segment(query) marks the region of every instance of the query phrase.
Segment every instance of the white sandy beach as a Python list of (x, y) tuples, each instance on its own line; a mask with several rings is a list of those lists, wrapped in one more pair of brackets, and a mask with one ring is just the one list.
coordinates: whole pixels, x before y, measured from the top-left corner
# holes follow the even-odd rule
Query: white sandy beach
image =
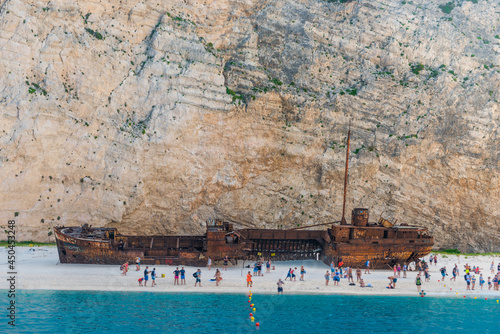
[[(239, 267), (229, 267), (227, 271), (222, 271), (223, 279), (219, 287), (215, 287), (215, 282), (211, 281), (218, 266), (212, 266), (212, 271), (202, 267), (202, 287), (194, 287), (195, 280), (192, 275), (198, 268), (186, 267), (186, 285), (173, 286), (175, 266), (155, 266), (158, 277), (156, 287), (138, 287), (138, 278), (142, 277), (145, 266), (141, 266), (141, 271), (135, 271), (135, 265), (131, 266), (126, 276), (122, 276), (118, 265), (101, 265), (59, 264), (57, 248), (53, 247), (33, 247), (34, 251), (27, 247), (16, 247), (16, 268), (17, 274), (16, 289), (79, 290), (130, 291), (191, 292), (226, 293), (245, 293), (249, 291), (246, 285), (246, 274), (250, 269), (242, 267), (243, 261), (239, 261)], [(416, 271), (408, 272), (408, 278), (399, 278), (395, 289), (387, 290), (388, 281), (387, 277), (394, 273), (389, 270), (372, 270), (370, 274), (364, 274), (364, 268), (362, 277), (366, 284), (371, 284), (374, 288), (364, 288), (348, 285), (347, 279), (342, 279), (339, 286), (334, 286), (330, 279), (329, 286), (325, 286), (324, 276), (329, 267), (322, 262), (309, 260), (303, 261), (274, 262), (275, 270), (260, 277), (254, 277), (252, 292), (259, 293), (276, 293), (276, 283), (279, 278), (285, 279), (289, 267), (305, 266), (305, 281), (299, 281), (300, 273), (295, 282), (285, 281), (284, 293), (307, 294), (341, 294), (364, 295), (418, 295), (415, 283)], [(490, 265), (494, 260), (496, 270), (500, 257), (486, 256), (460, 257), (460, 265), (457, 256), (452, 255), (438, 255), (438, 263), (430, 268), (431, 282), (423, 282), (422, 289), (430, 296), (440, 296), (457, 297), (469, 296), (480, 298), (500, 298), (500, 293), (492, 289), (488, 291), (487, 282), (482, 291), (478, 282), (474, 291), (466, 291), (466, 284), (463, 277), (465, 263), (481, 267), (486, 283), (488, 277), (493, 276), (490, 272)], [(8, 289), (7, 249), (3, 247), (0, 251), (0, 262), (2, 267), (0, 289)], [(459, 264), (460, 274), (456, 281), (449, 281), (454, 264)], [(449, 275), (442, 283), (439, 270), (445, 264)], [(245, 265), (252, 264), (247, 261)], [(165, 273), (165, 278), (160, 277)]]

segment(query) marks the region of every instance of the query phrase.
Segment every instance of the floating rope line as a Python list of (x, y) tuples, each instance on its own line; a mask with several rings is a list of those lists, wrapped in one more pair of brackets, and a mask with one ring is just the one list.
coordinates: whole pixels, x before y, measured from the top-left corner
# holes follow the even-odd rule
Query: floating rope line
[[(254, 314), (256, 310), (255, 306), (256, 305), (252, 303), (252, 293), (250, 289), (248, 296), (248, 303), (250, 304), (250, 308), (251, 312), (250, 311), (249, 315), (251, 322), (255, 322), (255, 319)], [(258, 330), (259, 326), (260, 328), (260, 323), (258, 322), (255, 323), (255, 324)]]

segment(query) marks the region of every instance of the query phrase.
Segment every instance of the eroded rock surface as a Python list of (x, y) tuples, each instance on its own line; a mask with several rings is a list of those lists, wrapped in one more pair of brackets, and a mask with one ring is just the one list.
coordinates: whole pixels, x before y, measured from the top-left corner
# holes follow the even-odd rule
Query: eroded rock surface
[(178, 1), (57, 1), (2, 0), (0, 14), (0, 225), (17, 215), (19, 240), (51, 241), (50, 227), (58, 224), (75, 225), (86, 222), (98, 226), (114, 226), (129, 234), (203, 233), (205, 219), (219, 218), (235, 222), (237, 227), (286, 227), (340, 220), (341, 216), (346, 137), (349, 120), (352, 124), (348, 213), (354, 207), (370, 207), (372, 220), (381, 216), (431, 229), (438, 247), (480, 251), (500, 251), (499, 111), (500, 87), (500, 4), (496, 1), (348, 1), (344, 3), (306, 0)]

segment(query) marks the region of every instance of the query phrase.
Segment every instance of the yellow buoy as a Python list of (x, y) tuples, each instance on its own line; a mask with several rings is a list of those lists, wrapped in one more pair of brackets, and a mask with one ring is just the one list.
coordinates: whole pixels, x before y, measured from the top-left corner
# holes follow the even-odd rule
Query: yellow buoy
[(477, 297), (474, 297), (474, 299), (477, 299)]
[(256, 310), (256, 308), (253, 308), (254, 313)]

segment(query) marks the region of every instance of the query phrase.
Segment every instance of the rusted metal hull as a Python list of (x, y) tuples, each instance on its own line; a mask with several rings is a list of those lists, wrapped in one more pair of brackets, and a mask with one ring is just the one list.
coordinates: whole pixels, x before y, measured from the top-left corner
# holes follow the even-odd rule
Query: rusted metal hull
[(332, 261), (337, 264), (341, 259), (347, 266), (359, 268), (364, 267), (367, 260), (370, 260), (370, 268), (379, 269), (387, 269), (397, 264), (411, 263), (419, 258), (423, 257), (431, 252), (433, 246), (423, 245), (421, 246), (397, 245), (393, 243), (375, 245), (363, 244), (351, 244), (339, 243), (335, 249), (329, 255), (326, 251), (323, 260), (326, 264)]
[(215, 225), (207, 226), (207, 233), (202, 236), (121, 236), (116, 229), (97, 228), (93, 229), (56, 227), (55, 234), (61, 263), (121, 264), (134, 261), (136, 257), (140, 257), (143, 264), (165, 264), (172, 265), (205, 266), (208, 256), (214, 261), (222, 260), (226, 255), (232, 260), (249, 260), (265, 258), (282, 261), (291, 260), (318, 259), (328, 264), (332, 261), (336, 264), (342, 260), (348, 267), (363, 267), (368, 259), (372, 268), (386, 269), (398, 263), (409, 263), (430, 253), (433, 245), (433, 238), (427, 235), (425, 229), (409, 227), (385, 227), (381, 224), (367, 224), (367, 212), (359, 211), (364, 221), (358, 219), (357, 225), (332, 224), (328, 230), (299, 230), (253, 229), (233, 230), (232, 224), (219, 222)]
[(246, 258), (254, 259), (261, 258), (273, 258), (277, 260), (290, 260), (319, 259), (329, 265), (332, 260), (336, 265), (341, 259), (346, 266), (357, 267), (364, 267), (366, 261), (370, 260), (370, 268), (386, 269), (398, 263), (409, 263), (430, 253), (433, 245), (432, 240), (428, 238), (406, 239), (365, 239), (356, 239), (343, 242), (331, 242), (331, 236), (327, 231), (259, 230), (248, 230), (240, 232), (253, 242), (251, 250), (246, 252)]
[[(100, 264), (119, 265), (128, 262), (134, 262), (137, 257), (141, 258), (141, 264), (158, 264), (179, 265), (183, 264), (197, 266), (204, 265), (206, 261), (203, 250), (203, 237), (185, 237), (177, 236), (163, 237), (165, 236), (156, 237), (156, 243), (155, 245), (155, 237), (118, 236), (115, 240), (93, 240), (73, 237), (69, 236), (62, 232), (60, 228), (54, 228), (60, 263)], [(120, 248), (119, 240), (124, 240), (124, 247)], [(174, 249), (168, 249), (169, 245), (174, 247)], [(200, 250), (196, 249), (195, 246), (199, 246)], [(147, 245), (144, 243), (147, 239)]]
[(143, 253), (139, 251), (128, 251), (126, 252), (111, 248), (110, 242), (102, 241), (79, 240), (65, 235), (55, 228), (55, 233), (59, 256), (61, 263), (99, 264), (122, 264), (138, 256), (143, 258)]

